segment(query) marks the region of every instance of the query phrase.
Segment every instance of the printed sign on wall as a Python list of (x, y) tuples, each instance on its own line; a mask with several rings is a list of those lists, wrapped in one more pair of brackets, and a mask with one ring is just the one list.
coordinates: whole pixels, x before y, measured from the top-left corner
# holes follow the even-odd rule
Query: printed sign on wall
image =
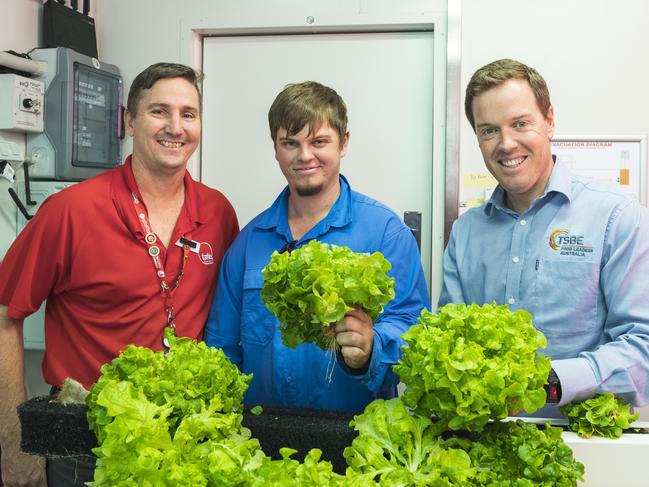
[(575, 173), (583, 176), (616, 184), (623, 190), (636, 198), (643, 204), (647, 205), (646, 182), (647, 169), (646, 164), (646, 136), (605, 137), (563, 136), (556, 136), (552, 142), (552, 152)]

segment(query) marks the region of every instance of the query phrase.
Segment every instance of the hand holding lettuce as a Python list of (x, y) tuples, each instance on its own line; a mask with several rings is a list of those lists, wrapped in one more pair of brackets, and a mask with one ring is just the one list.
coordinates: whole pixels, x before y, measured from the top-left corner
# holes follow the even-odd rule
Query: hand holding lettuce
[(354, 252), (347, 247), (330, 245), (313, 240), (303, 246), (290, 252), (280, 253), (274, 252), (269, 263), (263, 271), (264, 283), (261, 294), (262, 301), (281, 323), (280, 329), (283, 343), (292, 349), (304, 342), (314, 343), (324, 350), (330, 348), (332, 341), (330, 326), (344, 317), (346, 313), (357, 307), (366, 312), (374, 321), (388, 302), (394, 298), (394, 279), (386, 275), (392, 266), (379, 251), (369, 255)]

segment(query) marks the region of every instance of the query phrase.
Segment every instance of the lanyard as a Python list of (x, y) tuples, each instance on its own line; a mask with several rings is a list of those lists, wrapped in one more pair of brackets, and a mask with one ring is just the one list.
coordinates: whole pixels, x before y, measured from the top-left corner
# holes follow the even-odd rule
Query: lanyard
[[(160, 247), (156, 245), (157, 237), (153, 230), (149, 221), (145, 207), (134, 192), (132, 192), (133, 200), (138, 219), (145, 235), (145, 241), (148, 247), (148, 253), (152, 259), (156, 275), (159, 280), (162, 294), (164, 295), (164, 308), (167, 314), (167, 321), (165, 328), (170, 328), (175, 331), (175, 321), (173, 303), (173, 296), (184, 274), (185, 265), (189, 255), (190, 250), (189, 241), (192, 239), (190, 234), (181, 239), (183, 252), (183, 256), (179, 273), (174, 281), (170, 286), (166, 279), (166, 275), (159, 256), (160, 252)], [(169, 345), (164, 337), (164, 331), (163, 330), (163, 344), (167, 350)]]

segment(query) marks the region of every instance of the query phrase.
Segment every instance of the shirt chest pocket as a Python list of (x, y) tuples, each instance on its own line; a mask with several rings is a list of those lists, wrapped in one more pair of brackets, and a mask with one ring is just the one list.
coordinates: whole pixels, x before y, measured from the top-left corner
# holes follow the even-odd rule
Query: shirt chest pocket
[(277, 320), (261, 301), (261, 290), (263, 286), (263, 282), (262, 269), (250, 269), (245, 271), (243, 283), (243, 299), (241, 333), (241, 337), (243, 345), (250, 345), (265, 346), (271, 341), (277, 327)]
[(535, 325), (549, 337), (556, 337), (582, 335), (591, 332), (596, 325), (598, 308), (601, 304), (601, 296), (599, 283), (600, 271), (598, 262), (592, 262), (551, 258), (538, 260), (534, 290), (534, 299), (536, 303)]

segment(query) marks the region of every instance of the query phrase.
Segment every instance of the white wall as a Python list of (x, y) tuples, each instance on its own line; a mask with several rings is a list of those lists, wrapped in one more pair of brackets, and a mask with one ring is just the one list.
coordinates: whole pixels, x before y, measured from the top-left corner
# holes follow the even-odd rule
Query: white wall
[(0, 7), (0, 42), (0, 51), (13, 50), (17, 52), (26, 52), (37, 46), (42, 38), (40, 34), (42, 3), (40, 0), (2, 0)]
[[(462, 16), (462, 53), (461, 84), (463, 92), (471, 76), (476, 69), (494, 60), (505, 57), (517, 59), (537, 69), (547, 82), (555, 111), (556, 135), (649, 135), (649, 89), (649, 30), (649, 3), (645, 0), (621, 0), (614, 2), (603, 0), (548, 0), (541, 2), (502, 0), (487, 2), (480, 0), (464, 0)], [(461, 183), (465, 174), (485, 171), (475, 136), (463, 114), (460, 135), (460, 151)], [(471, 194), (471, 189), (460, 186), (460, 200), (466, 200)], [(465, 97), (462, 92), (462, 111)]]

